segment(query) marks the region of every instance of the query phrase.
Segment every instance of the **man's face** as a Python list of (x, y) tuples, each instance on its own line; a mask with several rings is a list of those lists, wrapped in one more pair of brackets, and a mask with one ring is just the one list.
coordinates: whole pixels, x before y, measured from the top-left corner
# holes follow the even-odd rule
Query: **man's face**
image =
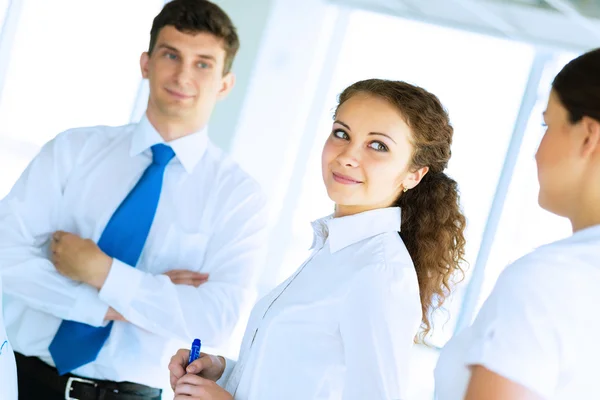
[(234, 79), (231, 73), (223, 75), (224, 64), (226, 54), (222, 40), (209, 33), (182, 33), (172, 26), (166, 26), (160, 30), (151, 54), (143, 53), (140, 60), (143, 77), (149, 79), (150, 95), (148, 107), (154, 118), (186, 124), (203, 126), (208, 120), (217, 101), (225, 96), (233, 85)]

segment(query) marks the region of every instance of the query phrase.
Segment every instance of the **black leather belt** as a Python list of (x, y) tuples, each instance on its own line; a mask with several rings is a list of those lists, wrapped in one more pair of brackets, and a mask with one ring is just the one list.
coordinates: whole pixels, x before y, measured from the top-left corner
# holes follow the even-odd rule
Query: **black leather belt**
[(28, 357), (19, 353), (15, 353), (19, 375), (22, 373), (30, 376), (34, 376), (38, 384), (48, 388), (54, 392), (64, 392), (66, 400), (161, 400), (161, 390), (143, 385), (127, 382), (116, 382), (92, 379), (80, 377), (70, 374), (60, 376), (56, 369), (45, 363), (36, 357)]

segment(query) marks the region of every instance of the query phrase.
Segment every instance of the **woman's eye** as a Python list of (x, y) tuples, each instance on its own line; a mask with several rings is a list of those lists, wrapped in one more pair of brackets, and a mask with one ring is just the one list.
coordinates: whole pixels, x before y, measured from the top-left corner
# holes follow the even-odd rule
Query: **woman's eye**
[(339, 139), (348, 140), (349, 138), (348, 134), (344, 131), (340, 129), (336, 130), (335, 129), (332, 133), (333, 136)]
[(374, 141), (376, 142), (372, 142), (369, 146), (375, 150), (381, 152), (387, 152), (388, 150), (387, 146), (380, 142)]

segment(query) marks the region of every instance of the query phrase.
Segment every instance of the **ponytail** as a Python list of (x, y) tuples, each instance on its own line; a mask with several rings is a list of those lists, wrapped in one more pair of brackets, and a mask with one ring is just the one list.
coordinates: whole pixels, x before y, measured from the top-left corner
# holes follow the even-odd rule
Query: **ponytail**
[(460, 264), (464, 259), (464, 249), (465, 243), (464, 232), (466, 220), (460, 209), (458, 186), (455, 181), (442, 172), (434, 173), (428, 172), (416, 187), (401, 194), (395, 205), (401, 207), (402, 217), (400, 234), (413, 261), (418, 278), (423, 315), (422, 330), (418, 338), (422, 343), (431, 329), (430, 317), (432, 312), (441, 306), (450, 292), (453, 278), (459, 273), (460, 277), (465, 276)]

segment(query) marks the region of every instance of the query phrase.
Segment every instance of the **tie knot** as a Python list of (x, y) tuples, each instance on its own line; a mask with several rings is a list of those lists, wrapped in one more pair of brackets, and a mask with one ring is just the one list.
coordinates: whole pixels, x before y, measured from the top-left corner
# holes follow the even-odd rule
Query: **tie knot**
[(157, 144), (152, 147), (153, 159), (153, 163), (163, 166), (166, 166), (175, 155), (174, 151), (171, 147), (164, 144)]

